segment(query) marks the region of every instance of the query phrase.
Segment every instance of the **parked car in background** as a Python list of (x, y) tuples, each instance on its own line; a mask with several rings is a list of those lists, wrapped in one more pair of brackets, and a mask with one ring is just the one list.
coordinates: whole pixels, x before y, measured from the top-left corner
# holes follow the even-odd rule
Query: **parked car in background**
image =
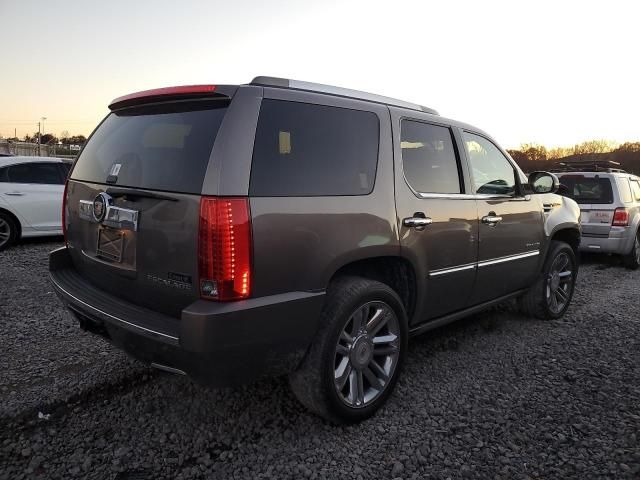
[(640, 268), (640, 177), (614, 167), (611, 162), (566, 162), (565, 167), (566, 171), (556, 172), (561, 184), (559, 193), (574, 200), (579, 204), (581, 212), (582, 236), (580, 250), (584, 251), (617, 254), (621, 256), (626, 267), (632, 269)]
[(61, 159), (45, 157), (10, 156), (0, 158), (0, 250), (5, 249), (20, 238), (54, 235), (62, 235), (62, 197), (66, 178), (71, 167), (70, 163)]
[(558, 187), (558, 177), (542, 171), (526, 176), (492, 138), (478, 128), (442, 117), (432, 109), (400, 100), (340, 88), (260, 76), (249, 85), (187, 86), (141, 92), (113, 100), (107, 117), (94, 132), (72, 169), (65, 195), (66, 246), (50, 254), (50, 271), (54, 289), (86, 330), (99, 334), (147, 364), (218, 386), (244, 383), (265, 375), (290, 374), (290, 384), (298, 399), (312, 411), (334, 422), (356, 422), (373, 414), (386, 400), (397, 381), (410, 337), (514, 297), (526, 314), (543, 319), (560, 318), (571, 303), (578, 267), (575, 256), (580, 238), (578, 206), (573, 200), (552, 194)]

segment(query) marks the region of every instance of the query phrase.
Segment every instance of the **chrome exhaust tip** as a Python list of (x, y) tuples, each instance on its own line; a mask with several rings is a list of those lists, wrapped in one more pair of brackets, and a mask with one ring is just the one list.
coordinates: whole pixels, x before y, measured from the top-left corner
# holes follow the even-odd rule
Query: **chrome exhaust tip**
[(151, 367), (164, 371), (175, 374), (183, 375), (187, 376), (185, 372), (179, 369), (172, 367), (156, 363), (151, 363)]

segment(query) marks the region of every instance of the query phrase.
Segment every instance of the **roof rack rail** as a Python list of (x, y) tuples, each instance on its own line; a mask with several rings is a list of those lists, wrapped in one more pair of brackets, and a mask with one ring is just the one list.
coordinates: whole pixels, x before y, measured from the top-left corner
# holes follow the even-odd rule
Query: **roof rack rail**
[(557, 173), (564, 172), (592, 172), (615, 173), (628, 173), (625, 169), (617, 168), (621, 163), (609, 160), (578, 160), (576, 161), (559, 162), (560, 167), (550, 170)]
[(420, 111), (435, 115), (440, 115), (437, 111), (431, 108), (408, 102), (380, 95), (339, 87), (297, 80), (265, 76), (258, 76), (251, 81), (250, 85), (266, 86), (292, 89), (323, 93), (338, 96), (363, 100)]

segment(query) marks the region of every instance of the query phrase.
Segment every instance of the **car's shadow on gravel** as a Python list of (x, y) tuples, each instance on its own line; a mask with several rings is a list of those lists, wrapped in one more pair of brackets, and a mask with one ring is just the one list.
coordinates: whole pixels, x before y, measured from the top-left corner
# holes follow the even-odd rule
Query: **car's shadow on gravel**
[(64, 240), (64, 237), (61, 235), (52, 235), (54, 236), (31, 237), (19, 239), (14, 246), (9, 248), (23, 247), (27, 247), (32, 246), (41, 245), (53, 242), (60, 242)]
[[(49, 408), (43, 398), (43, 419), (35, 412), (0, 428), (0, 464), (11, 462), (13, 471), (39, 473), (41, 479), (80, 476), (123, 480), (137, 478), (350, 478), (490, 478), (632, 478), (638, 471), (632, 453), (637, 447), (637, 364), (634, 360), (634, 328), (628, 318), (610, 310), (609, 305), (629, 296), (619, 287), (637, 279), (637, 272), (620, 275), (600, 270), (603, 258), (589, 255), (571, 308), (562, 320), (537, 321), (518, 314), (512, 302), (426, 333), (410, 341), (405, 366), (393, 396), (373, 418), (353, 426), (334, 426), (305, 410), (290, 392), (286, 378), (264, 379), (252, 385), (230, 389), (212, 389), (194, 383), (187, 378), (144, 368), (135, 362), (103, 361), (101, 369), (120, 368), (122, 373), (113, 384), (101, 383)], [(625, 315), (637, 315), (637, 306), (629, 304)], [(617, 329), (607, 336), (602, 325)], [(606, 301), (593, 301), (606, 292)]]
[(592, 265), (597, 269), (620, 268), (624, 268), (622, 258), (617, 255), (585, 252), (581, 252), (579, 258), (581, 265)]
[[(363, 423), (360, 427), (337, 427), (308, 412), (297, 401), (289, 389), (286, 377), (264, 379), (252, 385), (225, 389), (215, 389), (193, 383), (189, 378), (161, 372), (154, 372), (152, 381), (140, 387), (146, 403), (140, 407), (143, 416), (152, 421), (161, 422), (167, 431), (181, 430), (185, 424), (216, 431), (220, 435), (214, 443), (215, 448), (222, 448), (221, 443), (231, 448), (229, 444), (245, 442), (249, 438), (253, 443), (264, 435), (287, 435), (287, 431), (297, 432), (291, 440), (319, 428), (339, 435), (344, 430), (372, 427), (380, 422), (393, 424), (395, 415), (406, 415), (406, 410), (428, 398), (430, 392), (437, 390), (444, 380), (445, 373), (428, 376), (423, 375), (433, 357), (443, 352), (458, 353), (466, 348), (466, 343), (475, 338), (499, 334), (511, 322), (528, 321), (515, 312), (510, 303), (491, 310), (437, 329), (417, 337), (410, 342), (404, 370), (396, 393), (376, 417)], [(127, 405), (138, 393), (136, 388), (130, 392), (131, 400), (123, 399)]]

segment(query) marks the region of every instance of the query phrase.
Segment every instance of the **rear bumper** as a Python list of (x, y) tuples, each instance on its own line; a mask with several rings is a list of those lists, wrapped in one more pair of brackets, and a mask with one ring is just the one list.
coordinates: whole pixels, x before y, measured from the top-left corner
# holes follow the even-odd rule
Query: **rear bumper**
[(134, 357), (148, 364), (155, 364), (184, 372), (198, 381), (216, 386), (230, 386), (250, 382), (262, 376), (288, 373), (296, 368), (315, 334), (324, 299), (324, 292), (294, 292), (233, 302), (221, 303), (198, 300), (183, 310), (179, 320), (119, 299), (96, 288), (75, 270), (65, 246), (50, 253), (50, 276), (54, 289), (63, 302), (79, 319), (81, 327), (104, 337)]
[(592, 236), (583, 232), (579, 249), (583, 251), (597, 252), (619, 254), (626, 254), (630, 252), (634, 242), (635, 232), (629, 227), (611, 227), (608, 236)]

